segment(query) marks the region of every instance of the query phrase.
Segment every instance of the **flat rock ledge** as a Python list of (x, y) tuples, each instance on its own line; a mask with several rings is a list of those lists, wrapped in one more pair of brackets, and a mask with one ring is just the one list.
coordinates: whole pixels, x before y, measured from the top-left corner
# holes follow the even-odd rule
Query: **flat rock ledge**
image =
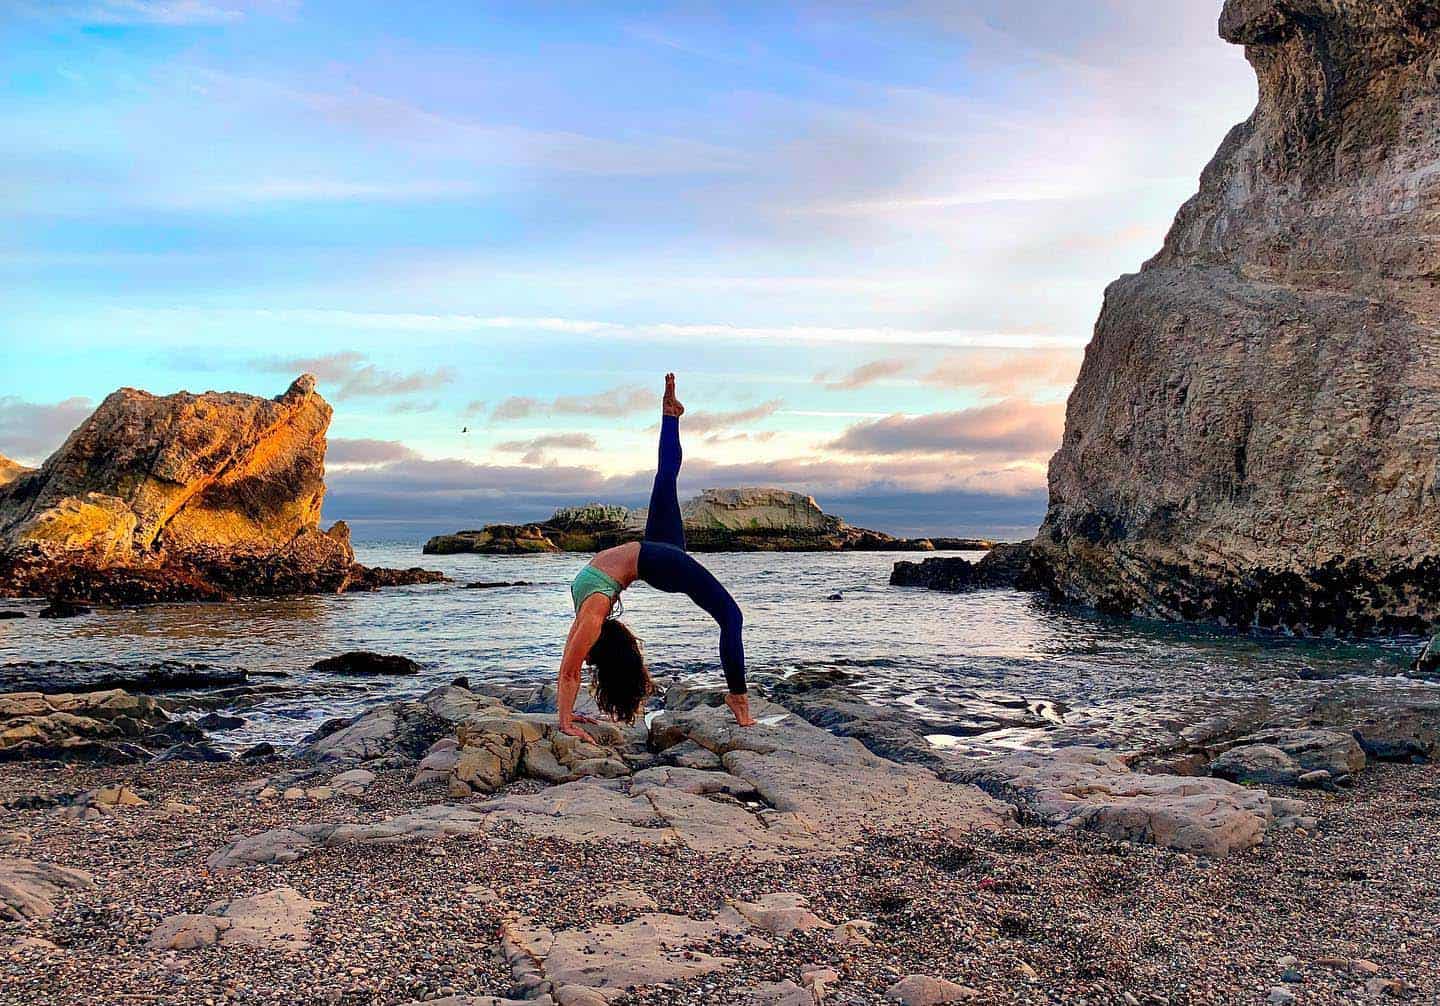
[(54, 914), (57, 902), (66, 891), (90, 887), (94, 881), (91, 875), (83, 871), (29, 859), (14, 857), (0, 858), (0, 920), (19, 922), (47, 918)]
[(1025, 819), (1069, 830), (1093, 831), (1118, 840), (1147, 843), (1195, 854), (1222, 856), (1258, 845), (1279, 815), (1268, 794), (1216, 778), (1136, 773), (1113, 751), (1090, 747), (1070, 747), (1051, 752), (1019, 752), (983, 758), (947, 774), (975, 784), (1015, 804)]
[[(656, 716), (648, 735), (653, 746), (668, 746), (690, 740), (721, 758), (721, 771), (659, 765), (632, 771), (621, 747), (592, 746), (558, 734), (545, 714), (517, 714), (492, 699), (451, 687), (433, 692), (421, 703), (393, 703), (458, 716), (467, 703), (476, 710), (460, 722), (456, 747), (440, 746), (425, 757), (416, 780), (445, 778), (451, 793), (486, 792), (521, 774), (543, 779), (578, 771), (588, 773), (532, 794), (508, 794), (489, 801), (434, 805), (391, 818), (365, 823), (306, 823), (241, 838), (214, 853), (207, 863), (212, 869), (297, 860), (322, 848), (347, 844), (413, 842), (480, 833), (505, 823), (537, 836), (581, 841), (606, 839), (741, 854), (752, 860), (826, 851), (871, 831), (907, 832), (917, 828), (1000, 829), (1013, 823), (1013, 809), (970, 785), (943, 781), (927, 769), (893, 763), (872, 754), (856, 741), (837, 737), (771, 704), (758, 702), (758, 713), (773, 722), (746, 730), (733, 726), (728, 711), (714, 706)], [(402, 732), (406, 729), (389, 705), (366, 714), (347, 730), (368, 722), (362, 750), (386, 758), (396, 746), (376, 739), (381, 721)], [(447, 774), (435, 767), (436, 755), (445, 755), (451, 766)], [(623, 732), (613, 727), (608, 740), (624, 746)]]
[(214, 905), (203, 914), (182, 914), (168, 917), (154, 930), (147, 941), (150, 948), (160, 950), (192, 950), (209, 946), (237, 946), (295, 952), (305, 947), (310, 941), (309, 923), (314, 912), (325, 903), (306, 898), (292, 887), (281, 887), (256, 895)]
[[(682, 685), (667, 698), (672, 708), (652, 716), (648, 727), (597, 726), (595, 745), (559, 733), (552, 713), (519, 713), (497, 698), (451, 685), (412, 701), (382, 705), (315, 739), (301, 752), (324, 766), (415, 762), (414, 786), (443, 786), (451, 800), (381, 820), (354, 822), (311, 821), (238, 838), (209, 857), (212, 870), (294, 861), (333, 845), (432, 841), (512, 826), (534, 836), (578, 841), (609, 840), (730, 854), (753, 861), (819, 853), (870, 834), (1003, 829), (1020, 820), (1211, 856), (1222, 856), (1258, 845), (1272, 826), (1293, 827), (1287, 802), (1220, 778), (1141, 773), (1113, 751), (1087, 747), (935, 760), (935, 768), (881, 758), (855, 739), (839, 737), (772, 703), (756, 700), (760, 726), (742, 730), (703, 693)], [(1266, 735), (1316, 764), (1352, 764), (1358, 750), (1350, 738), (1313, 730)], [(552, 784), (538, 792), (504, 791), (509, 783), (527, 777)], [(280, 781), (268, 787), (291, 786), (302, 796), (312, 784)]]

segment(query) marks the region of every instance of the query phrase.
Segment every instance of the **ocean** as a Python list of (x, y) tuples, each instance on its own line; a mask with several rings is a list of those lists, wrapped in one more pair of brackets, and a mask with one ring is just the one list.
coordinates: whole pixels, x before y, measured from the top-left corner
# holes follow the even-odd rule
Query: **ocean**
[[(1186, 724), (1239, 703), (1261, 708), (1297, 706), (1324, 692), (1432, 689), (1402, 676), (1417, 640), (1364, 643), (1243, 635), (1219, 629), (1122, 620), (1053, 604), (1036, 595), (996, 590), (957, 595), (888, 586), (892, 564), (915, 554), (854, 552), (814, 554), (736, 553), (699, 556), (733, 592), (746, 615), (745, 644), (752, 678), (812, 669), (845, 671), (872, 701), (914, 711), (933, 724), (937, 743), (986, 748), (1084, 743), (1131, 745), (1159, 742)], [(473, 683), (553, 680), (571, 615), (568, 582), (588, 556), (422, 556), (416, 542), (360, 542), (356, 557), (370, 565), (439, 568), (457, 582), (355, 594), (107, 610), (73, 620), (0, 620), (0, 662), (53, 659), (151, 662), (165, 659), (229, 666), (275, 675), (276, 693), (236, 703), (247, 725), (215, 737), (226, 745), (296, 741), (325, 719), (350, 714), (378, 700), (417, 694), (463, 674)], [(714, 624), (685, 599), (638, 584), (624, 594), (624, 619), (642, 637), (655, 676), (693, 676), (721, 683)], [(355, 648), (402, 654), (424, 665), (422, 675), (402, 678), (341, 679), (308, 670), (313, 662)], [(474, 581), (526, 581), (525, 586), (467, 590)]]

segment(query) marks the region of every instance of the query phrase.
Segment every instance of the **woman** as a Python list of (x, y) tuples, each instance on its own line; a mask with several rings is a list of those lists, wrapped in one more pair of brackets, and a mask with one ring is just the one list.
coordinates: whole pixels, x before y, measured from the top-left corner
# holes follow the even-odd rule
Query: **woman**
[(568, 635), (559, 673), (557, 705), (560, 731), (593, 742), (593, 738), (577, 724), (595, 721), (573, 712), (584, 662), (592, 667), (592, 690), (599, 708), (618, 721), (633, 722), (654, 690), (639, 641), (622, 622), (612, 616), (619, 594), (638, 579), (668, 593), (685, 593), (720, 625), (720, 656), (729, 691), (724, 700), (742, 727), (756, 723), (748, 707), (740, 609), (728, 592), (713, 575), (687, 553), (676, 483), (682, 459), (678, 422), (685, 409), (675, 397), (675, 375), (666, 374), (658, 462), (643, 540), (601, 551), (573, 580), (571, 590), (576, 613)]

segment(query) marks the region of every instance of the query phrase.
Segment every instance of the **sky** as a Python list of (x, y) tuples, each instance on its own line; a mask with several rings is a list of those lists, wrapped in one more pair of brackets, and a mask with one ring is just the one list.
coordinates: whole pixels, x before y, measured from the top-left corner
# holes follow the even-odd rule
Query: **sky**
[(332, 405), (326, 513), (375, 536), (545, 517), (555, 506), (592, 500), (641, 505), (651, 479), (661, 375), (675, 370), (687, 410), (682, 493), (713, 486), (772, 485), (807, 492), (853, 523), (902, 534), (1029, 533), (1044, 514), (1046, 463), (1061, 439), (1064, 407), (1107, 284), (1151, 257), (1225, 132), (1254, 108), (1255, 82), (1241, 51), (1217, 39), (1218, 0), (916, 0), (892, 3), (406, 3), (299, 0), (5, 0), (0, 10), (0, 232), (0, 454), (38, 465), (110, 390), (236, 390), (272, 396), (309, 370)]

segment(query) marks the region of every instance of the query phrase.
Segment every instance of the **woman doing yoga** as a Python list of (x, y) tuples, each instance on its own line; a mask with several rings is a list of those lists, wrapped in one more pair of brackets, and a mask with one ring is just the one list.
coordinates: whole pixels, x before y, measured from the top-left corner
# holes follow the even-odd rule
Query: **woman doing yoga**
[(667, 374), (663, 401), (658, 463), (643, 540), (600, 551), (572, 582), (571, 591), (576, 613), (567, 638), (559, 672), (557, 713), (561, 732), (592, 741), (592, 737), (577, 724), (595, 721), (573, 711), (580, 685), (582, 663), (592, 668), (592, 692), (599, 708), (618, 721), (633, 722), (654, 690), (639, 641), (622, 622), (612, 616), (619, 594), (638, 579), (667, 593), (685, 593), (720, 626), (720, 658), (729, 690), (724, 700), (742, 727), (755, 724), (749, 709), (745, 676), (741, 611), (729, 593), (709, 571), (687, 553), (676, 484), (682, 458), (678, 422), (685, 409), (675, 397), (675, 375)]

